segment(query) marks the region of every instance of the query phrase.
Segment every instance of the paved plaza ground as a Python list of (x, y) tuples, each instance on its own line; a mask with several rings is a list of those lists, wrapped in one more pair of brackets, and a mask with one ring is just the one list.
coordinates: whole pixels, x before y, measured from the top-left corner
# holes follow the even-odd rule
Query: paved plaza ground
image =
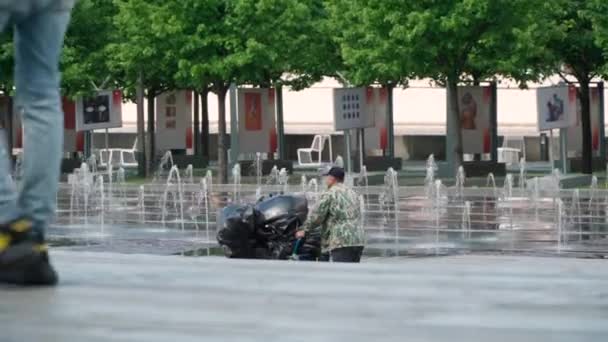
[(606, 341), (608, 333), (608, 262), (604, 260), (510, 256), (459, 256), (424, 258), (369, 258), (359, 265), (245, 260), (230, 260), (219, 257), (190, 258), (175, 256), (130, 255), (107, 253), (56, 251), (52, 255), (61, 274), (61, 286), (49, 289), (22, 289), (6, 287), (0, 291), (0, 329), (3, 342), (44, 341), (176, 341), (315, 341), (536, 341)]

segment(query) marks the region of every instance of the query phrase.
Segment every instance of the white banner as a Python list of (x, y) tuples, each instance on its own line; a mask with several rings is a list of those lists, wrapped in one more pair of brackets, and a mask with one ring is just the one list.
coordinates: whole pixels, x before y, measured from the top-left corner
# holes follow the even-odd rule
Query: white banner
[(553, 129), (567, 128), (576, 124), (576, 88), (565, 85), (537, 88), (537, 116), (538, 130), (541, 131)]
[(239, 152), (244, 153), (254, 153), (258, 152), (265, 153), (269, 152), (272, 153), (276, 150), (277, 141), (275, 119), (275, 94), (274, 89), (262, 88), (238, 88), (238, 103), (237, 108), (238, 112), (239, 142)]
[(388, 90), (385, 88), (376, 88), (370, 87), (366, 89), (365, 106), (366, 115), (368, 115), (374, 118), (374, 127), (365, 128), (365, 146), (366, 150), (383, 150), (387, 148), (388, 141), (387, 118)]
[[(600, 117), (601, 109), (599, 89), (597, 88), (590, 88), (590, 111), (591, 127), (592, 147), (593, 155), (598, 157), (600, 149), (600, 129), (602, 121)], [(582, 157), (582, 127), (581, 116), (582, 112), (580, 98), (577, 93), (575, 123), (573, 126), (568, 127), (567, 143), (568, 145), (568, 157)]]
[(192, 133), (192, 92), (185, 90), (180, 90), (163, 93), (156, 97), (156, 115), (157, 119), (156, 136), (156, 148), (160, 151), (164, 151), (174, 149), (191, 149), (193, 140)]
[(99, 92), (94, 96), (90, 98), (79, 98), (76, 103), (76, 131), (84, 131), (111, 128), (118, 128), (122, 127), (122, 93), (118, 90), (113, 91), (103, 91)]
[(366, 100), (367, 88), (337, 88), (333, 90), (334, 116), (334, 126), (335, 130), (341, 130), (361, 128), (374, 127), (374, 121), (373, 112), (368, 111), (366, 107)]

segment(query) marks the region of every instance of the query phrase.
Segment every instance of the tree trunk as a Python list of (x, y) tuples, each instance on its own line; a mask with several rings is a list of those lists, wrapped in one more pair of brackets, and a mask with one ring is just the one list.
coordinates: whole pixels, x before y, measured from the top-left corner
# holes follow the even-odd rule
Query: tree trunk
[(461, 125), (459, 112), (458, 85), (458, 77), (448, 77), (447, 82), (448, 102), (448, 108), (449, 108), (447, 121), (446, 140), (447, 146), (452, 148), (447, 150), (448, 155), (445, 156), (452, 164), (453, 170), (453, 175), (456, 175), (457, 170), (462, 164), (462, 154), (463, 154)]
[(394, 88), (394, 83), (384, 85), (387, 91), (386, 123), (387, 127), (387, 144), (386, 151), (384, 151), (385, 155), (391, 158), (395, 158), (395, 148), (394, 125), (394, 94), (393, 92)]
[[(285, 160), (286, 158), (285, 144), (284, 123), (284, 115), (283, 108), (284, 110), (283, 99), (283, 89), (282, 85), (278, 84), (275, 89), (276, 112), (276, 116), (277, 120), (276, 123), (278, 143), (277, 149), (278, 159), (281, 160)], [(269, 156), (272, 156), (274, 151), (270, 151)]]
[(208, 99), (208, 95), (209, 91), (206, 87), (200, 94), (201, 99), (202, 121), (202, 132), (201, 136), (202, 148), (202, 154), (207, 161), (208, 161), (210, 157), (209, 150), (210, 141), (209, 122)]
[(587, 174), (592, 174), (592, 134), (590, 112), (590, 99), (589, 80), (583, 79), (579, 80), (580, 86), (579, 93), (581, 104), (581, 117), (582, 139), (582, 173)]
[(219, 175), (219, 179), (221, 184), (228, 184), (228, 174), (227, 155), (226, 142), (227, 138), (226, 131), (226, 103), (225, 103), (228, 87), (224, 86), (220, 86), (217, 90), (218, 104), (218, 153)]
[(193, 145), (194, 155), (197, 156), (200, 154), (200, 121), (199, 98), (199, 94), (197, 91), (193, 91), (194, 99), (193, 126)]
[(145, 121), (144, 98), (144, 90), (142, 78), (141, 74), (140, 74), (137, 85), (136, 94), (137, 118), (137, 136), (138, 144), (137, 148), (138, 164), (138, 172), (140, 177), (146, 177), (150, 174), (147, 173), (148, 168), (146, 163), (147, 157), (146, 159), (145, 139), (146, 141), (145, 130)]
[(147, 173), (151, 174), (155, 160), (156, 153), (155, 140), (155, 90), (148, 90), (147, 101), (147, 113), (148, 147), (149, 145), (148, 160), (147, 166), (148, 168)]

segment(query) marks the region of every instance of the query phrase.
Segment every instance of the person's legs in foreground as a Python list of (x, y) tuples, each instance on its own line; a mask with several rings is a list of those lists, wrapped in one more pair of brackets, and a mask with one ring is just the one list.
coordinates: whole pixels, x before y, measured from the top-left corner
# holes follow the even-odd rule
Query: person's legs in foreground
[(1, 152), (0, 183), (0, 240), (0, 281), (17, 284), (48, 285), (57, 283), (56, 273), (50, 265), (44, 241), (44, 231), (55, 213), (55, 201), (58, 185), (63, 138), (63, 117), (59, 92), (60, 76), (58, 66), (63, 39), (69, 20), (69, 10), (51, 9), (46, 8), (16, 19), (15, 26), (15, 83), (17, 91), (16, 104), (22, 116), (24, 131), (24, 148), (23, 177), (20, 194), (11, 196), (11, 185), (8, 181), (9, 173), (6, 148)]

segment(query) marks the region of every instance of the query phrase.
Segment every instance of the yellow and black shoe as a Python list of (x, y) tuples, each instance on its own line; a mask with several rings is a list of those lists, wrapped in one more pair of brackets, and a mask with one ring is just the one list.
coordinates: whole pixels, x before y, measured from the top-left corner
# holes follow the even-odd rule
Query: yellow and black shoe
[(36, 229), (31, 221), (27, 219), (19, 219), (8, 224), (0, 225), (0, 283), (7, 283), (19, 285), (55, 285), (58, 280), (57, 274), (50, 264), (48, 254), (48, 248), (44, 241), (43, 233), (41, 229)]

